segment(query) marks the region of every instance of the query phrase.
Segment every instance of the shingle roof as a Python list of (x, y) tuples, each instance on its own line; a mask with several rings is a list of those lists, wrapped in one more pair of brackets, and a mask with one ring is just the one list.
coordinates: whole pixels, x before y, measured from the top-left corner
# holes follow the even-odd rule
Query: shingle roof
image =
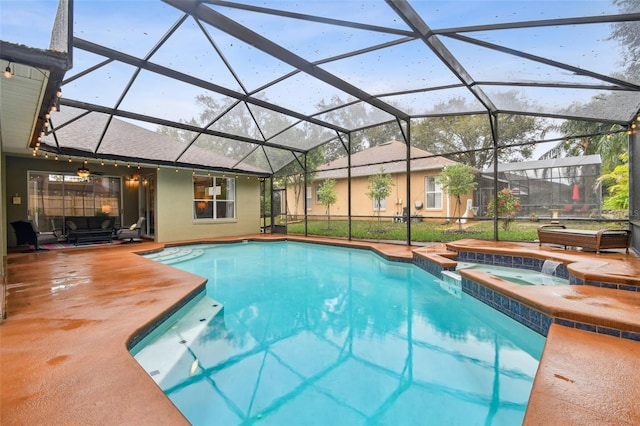
[[(387, 174), (406, 173), (406, 144), (394, 140), (356, 153), (351, 156), (351, 177), (364, 176), (370, 176), (379, 173), (382, 166)], [(456, 162), (440, 156), (435, 156), (429, 152), (411, 146), (411, 158), (413, 158), (410, 163), (411, 171), (438, 170), (447, 165), (456, 164)], [(331, 178), (338, 179), (347, 177), (347, 169), (348, 161), (347, 156), (319, 166), (315, 179), (326, 179)]]
[[(109, 115), (94, 112), (81, 116), (84, 111), (71, 107), (64, 107), (60, 112), (56, 113), (52, 119), (53, 124), (60, 127), (56, 131), (57, 141), (66, 148), (80, 151), (93, 152), (95, 157), (99, 158), (124, 157), (131, 158), (133, 163), (137, 159), (143, 159), (142, 163), (152, 163), (156, 161), (166, 163), (174, 162), (186, 148), (187, 144), (167, 135), (141, 127), (118, 118), (113, 117), (109, 123)], [(245, 171), (256, 173), (269, 173), (265, 170), (244, 163), (239, 166), (237, 160), (223, 156), (213, 151), (194, 144), (187, 153), (180, 158), (181, 163), (202, 165), (223, 170)], [(44, 137), (44, 143), (49, 145), (48, 151), (53, 151), (56, 143), (52, 135)], [(108, 128), (98, 148), (94, 151), (107, 124)]]

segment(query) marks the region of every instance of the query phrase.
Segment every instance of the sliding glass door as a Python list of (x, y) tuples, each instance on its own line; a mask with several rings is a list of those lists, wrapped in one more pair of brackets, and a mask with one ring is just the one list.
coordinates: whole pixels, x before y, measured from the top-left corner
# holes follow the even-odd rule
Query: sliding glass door
[(79, 177), (73, 174), (55, 173), (28, 171), (28, 200), (29, 218), (35, 221), (41, 231), (49, 231), (62, 228), (66, 217), (73, 216), (102, 216), (115, 217), (115, 224), (120, 224), (122, 196), (122, 182), (120, 177), (101, 176)]

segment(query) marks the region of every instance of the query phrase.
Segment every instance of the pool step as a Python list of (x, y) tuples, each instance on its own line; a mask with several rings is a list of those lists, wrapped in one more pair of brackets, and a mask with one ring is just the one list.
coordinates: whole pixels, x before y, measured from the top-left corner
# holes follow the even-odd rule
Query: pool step
[(172, 264), (197, 258), (204, 254), (204, 249), (196, 248), (170, 247), (159, 252), (146, 255), (144, 256), (148, 258), (165, 264)]

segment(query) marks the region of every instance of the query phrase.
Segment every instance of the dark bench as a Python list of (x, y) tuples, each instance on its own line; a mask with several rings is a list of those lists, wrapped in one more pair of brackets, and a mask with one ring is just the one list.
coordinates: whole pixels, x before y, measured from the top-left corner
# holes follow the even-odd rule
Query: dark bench
[(68, 242), (77, 245), (83, 242), (112, 242), (114, 231), (115, 217), (103, 216), (70, 216), (65, 218), (65, 234)]
[(543, 225), (538, 228), (538, 237), (540, 246), (544, 243), (563, 245), (565, 249), (569, 246), (593, 249), (598, 253), (601, 249), (624, 248), (628, 254), (631, 240), (631, 231), (624, 229), (583, 230), (573, 229), (568, 229), (563, 225)]

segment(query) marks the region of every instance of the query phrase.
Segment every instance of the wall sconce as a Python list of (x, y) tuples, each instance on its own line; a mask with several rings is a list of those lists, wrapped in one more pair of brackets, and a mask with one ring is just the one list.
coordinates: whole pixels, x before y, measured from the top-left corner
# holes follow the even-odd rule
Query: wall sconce
[(11, 62), (10, 61), (5, 69), (4, 74), (4, 76), (5, 78), (10, 79), (12, 78), (12, 70), (10, 66)]
[(126, 184), (131, 187), (136, 186), (138, 183), (138, 178), (135, 176), (131, 176), (126, 179)]

